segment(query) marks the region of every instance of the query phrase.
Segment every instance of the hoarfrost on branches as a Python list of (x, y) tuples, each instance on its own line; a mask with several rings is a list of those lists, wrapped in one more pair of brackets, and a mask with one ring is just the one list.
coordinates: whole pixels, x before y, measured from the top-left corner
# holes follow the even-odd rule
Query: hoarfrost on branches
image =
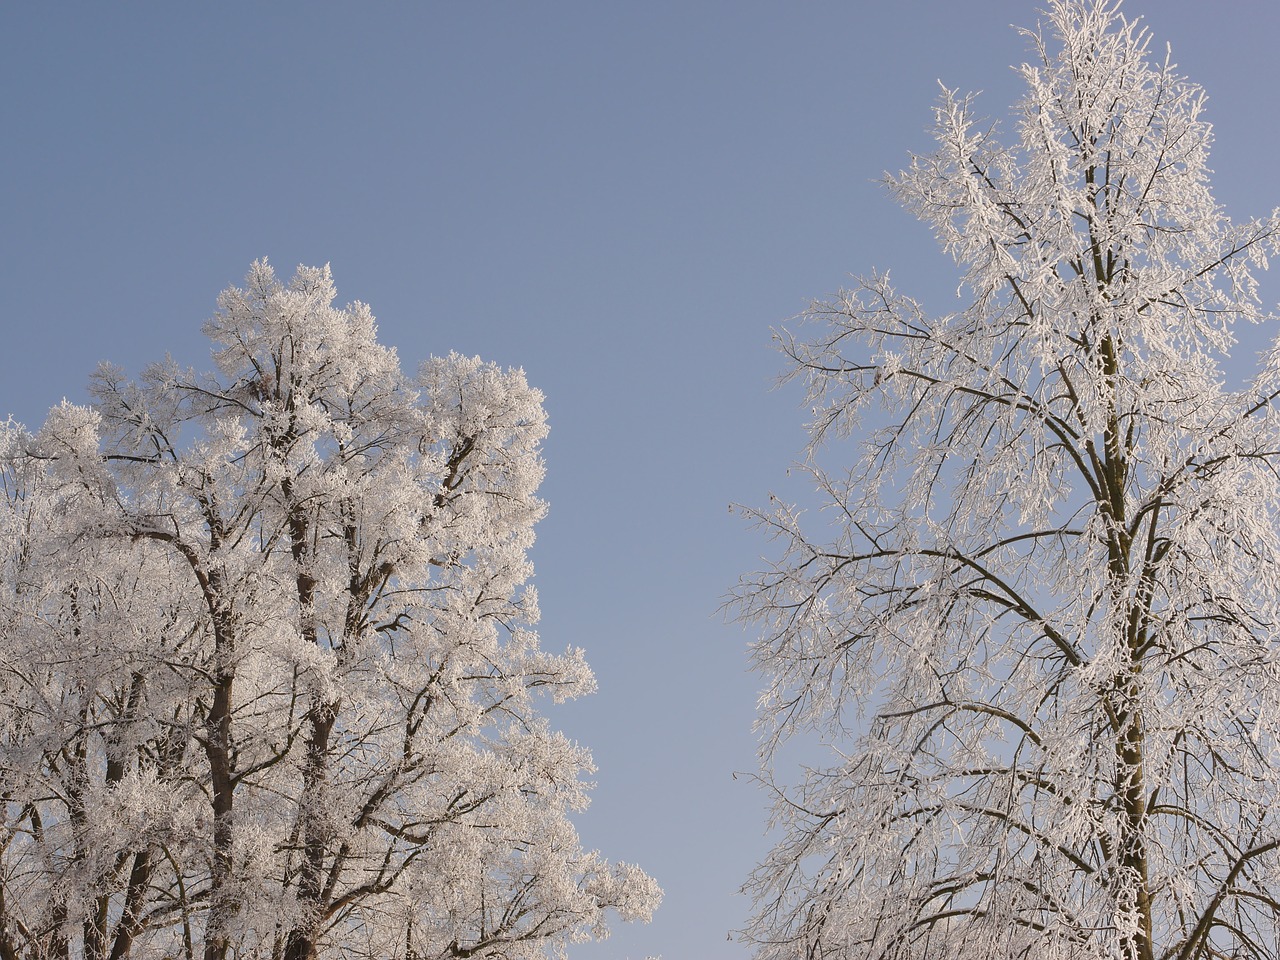
[(300, 268), (286, 285), (264, 261), (253, 264), (244, 287), (225, 290), (206, 328), (218, 373), (202, 376), (165, 360), (133, 382), (105, 365), (94, 380), (95, 406), (59, 405), (33, 437), (10, 422), (0, 436), (0, 764), (4, 778), (4, 831), (0, 854), (0, 957), (241, 957), (527, 958), (562, 955), (568, 943), (607, 936), (605, 911), (648, 920), (662, 893), (642, 870), (583, 851), (567, 814), (585, 807), (590, 754), (550, 728), (536, 710), (540, 690), (558, 702), (593, 691), (595, 681), (579, 650), (547, 652), (533, 630), (539, 614), (527, 553), (545, 506), (537, 497), (546, 427), (541, 395), (516, 371), (455, 354), (430, 360), (408, 378), (363, 303), (337, 309), (329, 269)]
[[(753, 516), (781, 547), (775, 564), (739, 584), (734, 609), (760, 629), (752, 657), (768, 683), (761, 702), (764, 777), (775, 787), (779, 843), (747, 884), (757, 906), (748, 934), (762, 957), (1175, 959), (1280, 956), (1280, 768), (1280, 484), (1276, 401), (1280, 393), (1280, 342), (1244, 389), (1228, 389), (1223, 369), (1238, 323), (1277, 322), (1260, 304), (1253, 274), (1276, 251), (1280, 218), (1231, 223), (1209, 193), (1204, 98), (1111, 2), (1052, 0), (1046, 30), (1026, 32), (1034, 53), (1010, 139), (974, 115), (973, 99), (945, 90), (936, 112), (936, 148), (889, 182), (901, 204), (928, 223), (963, 271), (964, 309), (935, 318), (877, 273), (808, 312), (802, 333), (784, 334), (781, 344), (814, 409), (806, 468), (825, 504), (826, 532), (785, 504)], [(774, 779), (779, 747), (813, 729), (849, 748), (790, 788)], [(848, 469), (828, 468), (829, 449), (852, 439), (856, 457)]]

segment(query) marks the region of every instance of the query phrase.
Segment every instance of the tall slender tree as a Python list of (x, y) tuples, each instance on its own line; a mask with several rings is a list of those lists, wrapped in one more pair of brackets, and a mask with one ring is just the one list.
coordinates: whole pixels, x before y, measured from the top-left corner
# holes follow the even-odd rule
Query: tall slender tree
[[(1203, 96), (1110, 0), (1051, 0), (1046, 29), (1026, 32), (1035, 53), (1009, 141), (974, 115), (972, 99), (946, 91), (936, 112), (936, 148), (889, 182), (903, 205), (929, 224), (963, 271), (964, 308), (934, 317), (877, 274), (808, 313), (804, 333), (783, 335), (782, 347), (814, 406), (807, 470), (825, 506), (825, 530), (785, 505), (752, 514), (782, 547), (774, 566), (741, 582), (735, 609), (761, 630), (752, 656), (769, 683), (762, 704), (764, 776), (776, 788), (780, 841), (749, 882), (757, 908), (748, 933), (761, 958), (1107, 958), (1111, 960), (1274, 958), (1280, 954), (1280, 584), (1279, 345), (1270, 347), (1254, 380), (1234, 390), (1223, 370), (1238, 323), (1277, 322), (1260, 304), (1252, 272), (1276, 252), (1280, 218), (1231, 223), (1209, 193)], [(775, 765), (784, 741), (816, 728), (835, 746), (835, 759), (788, 788)], [(855, 440), (852, 467), (829, 466), (837, 444)]]
[[(604, 930), (604, 911), (647, 919), (661, 894), (642, 870), (583, 852), (567, 815), (585, 804), (590, 754), (552, 730), (536, 710), (539, 691), (561, 700), (589, 692), (595, 684), (580, 651), (546, 652), (534, 632), (538, 611), (527, 553), (545, 505), (536, 497), (546, 416), (522, 372), (455, 355), (431, 360), (407, 378), (361, 303), (338, 309), (329, 269), (301, 269), (286, 285), (261, 261), (240, 288), (226, 290), (207, 325), (218, 373), (201, 377), (168, 361), (150, 368), (136, 383), (105, 367), (96, 379), (94, 408), (59, 407), (36, 437), (7, 433), (6, 618), (0, 631), (0, 658), (11, 693), (1, 706), (9, 845), (0, 849), (1, 943), (14, 957), (239, 956), (300, 960), (322, 957), (540, 957)], [(50, 700), (53, 689), (60, 707), (30, 713), (32, 699)]]

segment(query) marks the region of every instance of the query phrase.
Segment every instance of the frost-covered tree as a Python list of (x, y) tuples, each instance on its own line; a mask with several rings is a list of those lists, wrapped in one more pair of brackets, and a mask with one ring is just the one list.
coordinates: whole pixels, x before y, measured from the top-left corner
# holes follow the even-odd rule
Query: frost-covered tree
[(33, 438), (10, 426), (4, 449), (4, 607), (0, 614), (0, 755), (7, 844), (0, 848), (0, 957), (226, 957), (533, 958), (606, 932), (604, 911), (647, 919), (661, 894), (644, 872), (582, 850), (567, 815), (585, 805), (589, 754), (551, 729), (535, 708), (541, 690), (557, 701), (591, 692), (594, 680), (579, 650), (554, 655), (540, 648), (528, 550), (544, 506), (535, 493), (544, 471), (538, 450), (546, 429), (540, 394), (516, 371), (456, 355), (430, 360), (412, 380), (377, 340), (373, 317), (361, 303), (338, 310), (328, 269), (301, 269), (286, 286), (263, 261), (252, 267), (244, 289), (226, 290), (207, 328), (218, 372), (204, 377), (165, 361), (132, 383), (109, 367), (96, 377), (92, 409), (62, 404)]
[[(164, 858), (192, 854), (193, 815), (203, 807), (190, 747), (198, 630), (190, 617), (181, 574), (161, 552), (151, 549), (118, 550), (86, 536), (82, 519), (99, 513), (82, 477), (65, 474), (30, 454), (31, 442), (9, 424), (0, 440), (0, 733), (0, 782), (4, 805), (0, 884), (0, 957), (126, 956), (156, 895), (151, 883), (162, 883)], [(54, 412), (67, 438), (75, 433), (64, 409)]]
[[(825, 526), (780, 503), (753, 516), (782, 547), (771, 568), (742, 581), (735, 610), (761, 630), (752, 657), (768, 683), (761, 707), (764, 777), (776, 790), (777, 845), (747, 885), (757, 905), (748, 934), (761, 957), (1177, 960), (1280, 957), (1280, 429), (1280, 346), (1271, 346), (1248, 385), (1231, 389), (1223, 369), (1239, 322), (1278, 321), (1261, 307), (1252, 274), (1278, 248), (1280, 217), (1231, 224), (1209, 193), (1203, 97), (1109, 0), (1051, 0), (1045, 29), (1027, 32), (1034, 52), (1010, 138), (973, 114), (971, 99), (945, 91), (936, 113), (936, 148), (889, 182), (903, 205), (930, 225), (963, 272), (962, 309), (935, 317), (876, 274), (807, 314), (804, 332), (782, 336), (791, 376), (805, 382), (813, 409), (807, 470), (824, 505)], [(815, 730), (833, 745), (833, 760), (786, 786), (778, 748)], [(831, 465), (849, 439), (852, 466)]]

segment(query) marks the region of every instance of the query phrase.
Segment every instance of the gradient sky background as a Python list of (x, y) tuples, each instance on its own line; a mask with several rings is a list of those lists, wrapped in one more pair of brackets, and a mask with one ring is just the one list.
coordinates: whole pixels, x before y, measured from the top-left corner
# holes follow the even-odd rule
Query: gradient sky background
[[(985, 112), (1001, 118), (1020, 90), (1009, 65), (1026, 59), (1026, 43), (1007, 25), (1035, 23), (1035, 0), (952, 2), (584, 2), (377, 4), (8, 3), (0, 11), (0, 410), (33, 427), (62, 396), (83, 402), (88, 374), (106, 358), (134, 372), (167, 353), (201, 368), (210, 366), (200, 327), (219, 292), (265, 255), (286, 278), (297, 264), (332, 263), (341, 301), (366, 300), (407, 367), (450, 349), (521, 367), (546, 394), (552, 427), (544, 495), (552, 506), (534, 551), (546, 647), (583, 646), (599, 677), (599, 695), (555, 710), (555, 722), (594, 751), (599, 768), (593, 808), (578, 821), (586, 845), (643, 865), (667, 890), (652, 926), (618, 927), (608, 944), (574, 949), (574, 960), (744, 957), (749, 949), (726, 938), (750, 909), (736, 889), (765, 850), (765, 796), (733, 772), (754, 770), (754, 677), (746, 673), (745, 633), (716, 614), (721, 596), (769, 548), (726, 509), (730, 503), (802, 496), (784, 471), (804, 443), (796, 391), (769, 391), (781, 361), (770, 349), (770, 329), (871, 267), (892, 268), (899, 286), (938, 312), (952, 308), (956, 276), (922, 227), (897, 208), (876, 180), (924, 150), (938, 82), (983, 93)], [(1168, 40), (1184, 73), (1207, 87), (1218, 143), (1213, 159), (1218, 200), (1241, 219), (1280, 204), (1279, 4), (1132, 0), (1125, 11), (1146, 17), (1161, 55)]]

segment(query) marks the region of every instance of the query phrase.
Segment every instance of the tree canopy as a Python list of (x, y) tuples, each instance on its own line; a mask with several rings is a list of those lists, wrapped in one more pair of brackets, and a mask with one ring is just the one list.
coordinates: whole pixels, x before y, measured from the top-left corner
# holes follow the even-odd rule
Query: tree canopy
[[(1024, 31), (1034, 54), (1008, 135), (976, 114), (974, 98), (945, 90), (936, 112), (936, 150), (888, 181), (900, 203), (928, 224), (963, 272), (962, 308), (938, 317), (876, 273), (812, 310), (780, 343), (813, 408), (806, 472), (819, 493), (822, 522), (783, 502), (750, 513), (780, 547), (774, 564), (740, 582), (734, 609), (759, 629), (752, 657), (768, 683), (761, 707), (764, 779), (774, 788), (779, 842), (748, 883), (756, 908), (748, 934), (763, 960), (787, 958), (1276, 958), (1280, 937), (1280, 754), (1280, 434), (1280, 346), (1270, 346), (1250, 383), (1232, 387), (1223, 366), (1236, 343), (1236, 326), (1280, 320), (1261, 305), (1254, 274), (1278, 248), (1280, 218), (1231, 222), (1210, 194), (1204, 96), (1111, 0), (1051, 0), (1044, 28)], [(789, 786), (777, 758), (789, 739), (815, 732), (833, 746), (833, 758)]]
[(218, 371), (202, 376), (167, 359), (133, 381), (106, 365), (95, 378), (93, 406), (60, 405), (34, 436), (10, 423), (0, 435), (0, 807), (0, 958), (228, 957), (527, 958), (562, 952), (571, 941), (606, 936), (605, 911), (647, 920), (662, 894), (642, 870), (583, 851), (568, 815), (586, 805), (591, 756), (537, 714), (540, 694), (559, 701), (592, 692), (594, 680), (580, 650), (546, 651), (535, 632), (539, 611), (527, 553), (545, 506), (537, 497), (546, 424), (541, 395), (516, 371), (455, 354), (430, 360), (406, 377), (394, 351), (378, 343), (373, 315), (362, 303), (338, 309), (329, 269), (300, 268), (286, 285), (263, 260), (222, 296), (206, 328)]

